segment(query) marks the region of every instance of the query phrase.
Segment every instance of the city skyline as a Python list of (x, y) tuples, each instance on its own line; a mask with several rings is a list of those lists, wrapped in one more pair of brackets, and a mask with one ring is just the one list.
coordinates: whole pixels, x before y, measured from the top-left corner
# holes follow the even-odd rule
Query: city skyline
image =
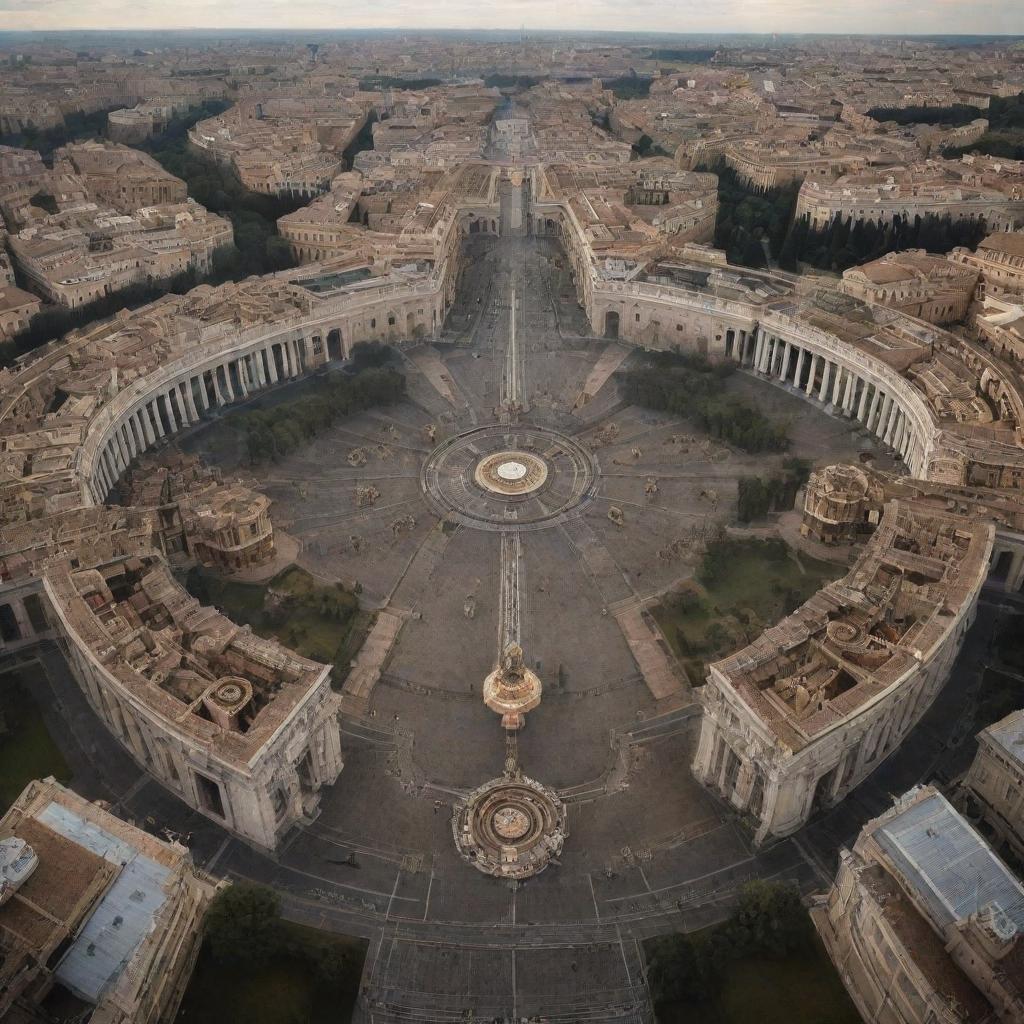
[(826, 7), (811, 0), (772, 3), (767, 0), (727, 0), (711, 9), (693, 0), (671, 5), (658, 0), (639, 0), (626, 10), (609, 0), (588, 0), (553, 6), (541, 0), (521, 0), (500, 5), (472, 3), (467, 0), (447, 0), (428, 9), (405, 0), (388, 0), (363, 10), (349, 10), (345, 5), (303, 0), (287, 3), (282, 0), (266, 0), (253, 4), (214, 4), (204, 0), (185, 0), (172, 6), (152, 0), (129, 4), (120, 0), (105, 0), (85, 6), (74, 0), (0, 0), (0, 30), (49, 31), (120, 29), (130, 22), (132, 29), (152, 31), (201, 29), (440, 30), (525, 29), (529, 31), (620, 31), (677, 34), (738, 34), (973, 35), (983, 24), (987, 35), (1024, 35), (1024, 9), (1012, 0), (988, 0), (978, 3), (961, 0), (894, 0), (869, 0), (854, 11)]
[(673, 1024), (968, 1024), (1024, 1023), (1024, 15), (1006, 1), (880, 3), (825, 10), (801, 0), (561, 5), (340, 5), (136, 0), (0, 0), (0, 215), (0, 1022), (123, 1024)]

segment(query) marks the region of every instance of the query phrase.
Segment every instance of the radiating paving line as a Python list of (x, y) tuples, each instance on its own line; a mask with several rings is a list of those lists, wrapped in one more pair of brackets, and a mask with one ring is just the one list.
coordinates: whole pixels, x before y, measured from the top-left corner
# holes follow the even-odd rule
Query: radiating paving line
[(521, 536), (518, 529), (501, 533), (500, 573), (499, 652), (504, 650), (510, 643), (519, 644), (521, 639), (522, 548)]

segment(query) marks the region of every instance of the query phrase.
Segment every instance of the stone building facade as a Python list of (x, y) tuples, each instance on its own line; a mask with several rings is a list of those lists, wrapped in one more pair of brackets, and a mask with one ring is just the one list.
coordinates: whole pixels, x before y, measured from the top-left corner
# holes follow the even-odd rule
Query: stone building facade
[(855, 565), (843, 579), (827, 585), (799, 609), (730, 657), (712, 664), (699, 696), (704, 711), (700, 741), (693, 767), (696, 776), (752, 821), (757, 840), (794, 833), (817, 810), (837, 803), (884, 761), (921, 717), (944, 684), (974, 616), (979, 593), (988, 571), (994, 533), (992, 524), (894, 500), (885, 507), (877, 527)]
[(876, 1024), (963, 1024), (986, 1021), (1014, 1024), (1024, 1018), (1024, 887), (961, 815), (931, 786), (906, 792), (893, 807), (864, 826), (852, 850), (841, 850), (839, 869), (833, 886), (812, 910), (812, 919), (863, 1019)]
[(978, 750), (963, 783), (964, 788), (980, 805), (982, 816), (1000, 839), (1006, 842), (1018, 856), (1024, 856), (1024, 710), (1017, 710), (983, 729), (978, 736)]
[(198, 458), (172, 448), (145, 455), (135, 462), (124, 479), (125, 504), (153, 511), (159, 549), (175, 565), (198, 564), (228, 573), (252, 569), (270, 561), (274, 555), (274, 530), (269, 512), (270, 502), (266, 496), (238, 481), (222, 481), (219, 473), (203, 465)]
[[(117, 818), (99, 803), (91, 803), (50, 779), (30, 783), (0, 820), (0, 843), (15, 851), (22, 869), (3, 881), (3, 897), (0, 901), (0, 1017), (17, 1021), (52, 1020), (69, 1012), (97, 1024), (170, 1024), (175, 1018), (201, 944), (203, 918), (215, 887), (196, 871), (185, 847), (161, 840)], [(51, 1000), (59, 996), (60, 1011), (52, 1009)]]
[(32, 318), (41, 309), (41, 302), (37, 296), (13, 285), (0, 285), (0, 342), (8, 341), (27, 328)]
[(1017, 190), (1003, 191), (985, 183), (975, 183), (946, 167), (930, 163), (922, 167), (894, 168), (844, 177), (832, 182), (805, 181), (799, 192), (794, 217), (807, 217), (811, 228), (824, 229), (837, 218), (865, 223), (871, 221), (878, 225), (889, 224), (898, 216), (907, 221), (930, 214), (940, 217), (949, 216), (953, 222), (983, 220), (990, 231), (1009, 232), (1024, 223), (1024, 199)]
[(1024, 232), (996, 232), (983, 240), (974, 251), (961, 247), (956, 248), (949, 256), (950, 260), (975, 269), (979, 272), (977, 295), (978, 300), (988, 297), (1018, 302), (1024, 300)]
[(977, 271), (970, 267), (956, 264), (942, 257), (928, 255), (922, 249), (887, 254), (877, 260), (846, 270), (843, 275), (842, 290), (865, 301), (886, 305), (928, 322), (938, 324), (951, 324), (963, 320), (973, 299), (978, 277)]
[[(166, 575), (172, 536), (199, 552), (214, 563), (229, 569), (266, 556), (271, 539), (263, 505), (242, 497), (225, 522), (223, 502), (179, 503), (173, 530), (160, 523), (160, 503), (118, 512), (101, 508), (111, 491), (148, 452), (209, 415), (348, 356), (360, 340), (410, 344), (437, 337), (454, 296), (466, 234), (534, 234), (558, 239), (595, 337), (726, 361), (874, 434), (928, 491), (865, 492), (822, 514), (836, 532), (870, 538), (854, 569), (741, 652), (712, 666), (702, 693), (704, 720), (694, 771), (754, 823), (759, 840), (792, 832), (816, 809), (840, 800), (895, 748), (944, 685), (994, 554), (1017, 557), (998, 492), (1024, 490), (1023, 407), (1013, 373), (997, 356), (904, 312), (773, 272), (749, 272), (702, 245), (714, 227), (715, 175), (680, 171), (664, 160), (621, 163), (613, 153), (588, 167), (535, 162), (513, 168), (481, 161), (418, 175), (405, 191), (347, 178), (316, 216), (292, 219), (292, 246), (311, 264), (278, 275), (175, 295), (77, 332), (0, 374), (0, 505), (8, 522), (39, 534), (27, 548), (21, 535), (0, 533), (0, 557), (10, 561), (0, 614), (6, 644), (28, 643), (32, 635), (58, 635), (93, 706), (146, 769), (194, 806), (253, 842), (271, 849), (291, 825), (315, 814), (320, 791), (342, 768), (326, 668), (252, 636), (189, 599)], [(88, 512), (97, 529), (116, 525), (107, 548), (88, 538)], [(234, 539), (238, 525), (257, 527), (252, 537)]]
[(255, 844), (272, 850), (293, 824), (315, 818), (322, 788), (334, 782), (342, 768), (336, 697), (331, 690), (328, 666), (312, 662), (233, 623), (213, 609), (203, 607), (178, 585), (159, 556), (128, 559), (93, 569), (75, 570), (68, 562), (52, 564), (46, 569), (43, 584), (68, 661), (94, 710), (142, 767), (194, 808)]
[(121, 212), (130, 213), (144, 207), (185, 202), (188, 197), (185, 183), (167, 171), (153, 158), (138, 150), (111, 142), (89, 141), (67, 145), (54, 153), (54, 172), (74, 174), (84, 181), (92, 194)]

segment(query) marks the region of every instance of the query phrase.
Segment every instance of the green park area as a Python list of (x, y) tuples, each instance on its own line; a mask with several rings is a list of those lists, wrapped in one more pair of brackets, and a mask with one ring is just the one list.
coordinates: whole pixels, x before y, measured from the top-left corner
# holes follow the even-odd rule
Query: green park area
[(355, 372), (351, 374), (334, 374), (316, 379), (306, 391), (294, 398), (271, 406), (249, 408), (230, 418), (229, 425), (243, 436), (250, 464), (277, 460), (300, 448), (315, 436), (329, 429), (338, 419), (375, 406), (394, 404), (404, 396), (406, 380), (403, 374), (391, 367), (382, 365), (381, 361), (390, 358), (391, 348), (377, 344), (357, 343), (353, 348), (351, 362)]
[(36, 665), (0, 676), (0, 814), (14, 801), (29, 781), (53, 775), (58, 781), (66, 782), (70, 779), (71, 771), (49, 733), (37, 702), (32, 695), (33, 675), (41, 675), (42, 669)]
[(691, 685), (699, 685), (704, 679), (706, 663), (730, 653), (751, 640), (812, 596), (823, 584), (840, 577), (846, 571), (843, 566), (813, 559), (790, 548), (782, 539), (739, 538), (723, 537), (710, 544), (693, 579), (685, 582), (650, 609), (665, 638), (686, 669)]
[(276, 893), (262, 887), (241, 883), (217, 895), (207, 919), (205, 941), (177, 1017), (177, 1024), (344, 1024), (351, 1021), (366, 952), (365, 940), (319, 931), (280, 920)]
[(648, 940), (645, 945), (651, 994), (659, 1024), (680, 1024), (698, 1021), (704, 1024), (787, 1024), (797, 1020), (810, 1024), (860, 1024), (860, 1018), (813, 928), (795, 889), (783, 883), (751, 882), (741, 891), (738, 909), (726, 923), (689, 935), (671, 935)]
[(362, 644), (372, 622), (372, 615), (360, 609), (356, 593), (339, 583), (323, 584), (298, 566), (289, 566), (266, 584), (246, 583), (226, 579), (206, 570), (194, 569), (188, 576), (187, 587), (196, 598), (219, 609), (236, 623), (249, 626), (260, 636), (275, 639), (304, 656), (333, 666), (332, 681), (337, 688), (343, 682), (353, 658)]
[(724, 441), (747, 453), (781, 452), (789, 448), (788, 423), (767, 418), (759, 409), (728, 390), (728, 380), (735, 368), (729, 363), (713, 364), (704, 357), (672, 351), (645, 352), (641, 364), (623, 374), (620, 380), (620, 394), (627, 401), (642, 407), (680, 416), (713, 438)]

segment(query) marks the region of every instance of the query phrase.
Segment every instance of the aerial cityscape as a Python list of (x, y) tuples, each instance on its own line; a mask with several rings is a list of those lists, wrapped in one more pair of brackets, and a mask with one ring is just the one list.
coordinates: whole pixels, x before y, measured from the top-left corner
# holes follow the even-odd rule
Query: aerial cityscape
[(577, 1024), (1024, 1024), (1024, 10), (1002, 1), (864, 4), (858, 16), (798, 0), (694, 8), (443, 4), (423, 13), (391, 0), (348, 20), (305, 4), (228, 7), (15, 0), (0, 7), (0, 1021), (86, 1024)]

